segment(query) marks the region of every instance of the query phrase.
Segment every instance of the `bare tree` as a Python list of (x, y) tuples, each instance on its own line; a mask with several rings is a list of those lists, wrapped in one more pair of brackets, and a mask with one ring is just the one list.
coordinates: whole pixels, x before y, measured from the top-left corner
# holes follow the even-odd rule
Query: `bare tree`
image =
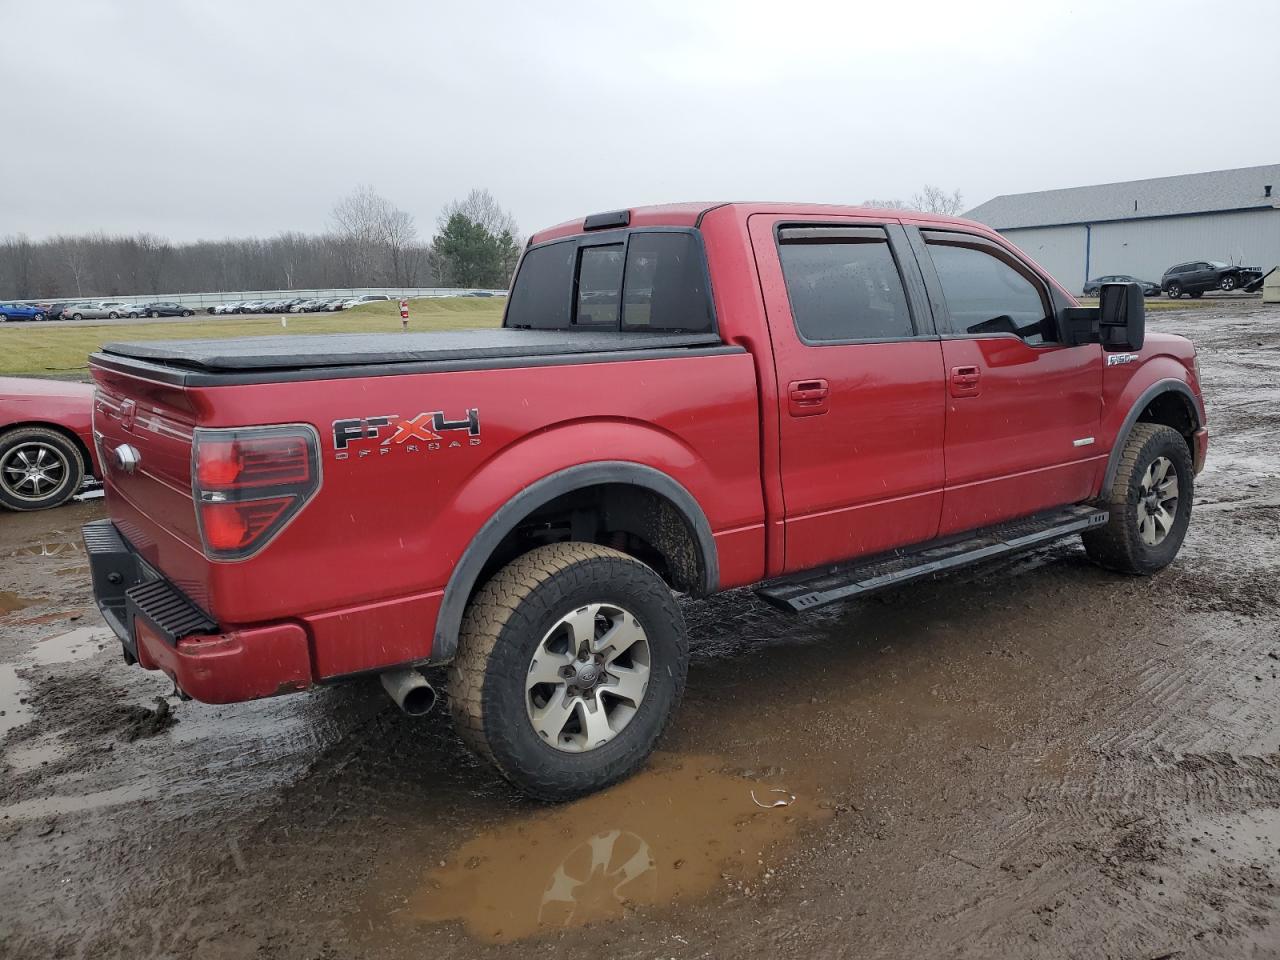
[(923, 189), (913, 195), (910, 202), (898, 199), (884, 200), (863, 200), (863, 206), (887, 209), (917, 211), (953, 216), (961, 212), (964, 206), (960, 190), (949, 193), (933, 185), (925, 185)]
[(366, 184), (341, 200), (334, 207), (331, 220), (337, 245), (348, 265), (350, 284), (367, 283), (375, 279), (390, 279), (395, 285), (408, 285), (409, 263), (408, 251), (417, 241), (417, 229), (412, 215), (396, 207)]
[(382, 243), (386, 246), (390, 261), (393, 284), (397, 286), (411, 286), (415, 263), (410, 254), (417, 240), (417, 229), (413, 217), (405, 211), (392, 207), (388, 204), (380, 223)]
[(459, 214), (482, 227), (495, 237), (500, 237), (506, 232), (518, 246), (522, 243), (518, 225), (513, 215), (504, 209), (487, 189), (472, 189), (464, 200), (455, 200), (444, 206), (438, 221), (439, 227), (442, 231), (453, 216)]
[(912, 207), (920, 211), (948, 216), (954, 216), (960, 213), (964, 208), (962, 194), (958, 189), (951, 193), (933, 185), (926, 184), (921, 192), (914, 195), (911, 202)]

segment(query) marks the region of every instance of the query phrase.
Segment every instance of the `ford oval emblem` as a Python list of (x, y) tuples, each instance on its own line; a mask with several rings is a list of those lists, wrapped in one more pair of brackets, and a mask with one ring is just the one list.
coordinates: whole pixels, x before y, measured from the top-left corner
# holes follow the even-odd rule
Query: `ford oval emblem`
[(141, 453), (133, 446), (127, 443), (120, 445), (113, 450), (114, 458), (118, 467), (123, 471), (130, 474), (134, 473), (141, 460)]

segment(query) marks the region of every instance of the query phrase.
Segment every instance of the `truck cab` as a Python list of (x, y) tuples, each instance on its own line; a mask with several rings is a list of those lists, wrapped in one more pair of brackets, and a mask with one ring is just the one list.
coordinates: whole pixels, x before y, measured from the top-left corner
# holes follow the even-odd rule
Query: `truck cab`
[(781, 609), (801, 611), (1065, 536), (1081, 535), (1091, 558), (1120, 573), (1151, 574), (1173, 561), (1191, 518), (1192, 485), (1207, 452), (1207, 427), (1192, 344), (1178, 336), (1146, 335), (1140, 286), (1104, 284), (1099, 308), (1085, 308), (1002, 236), (974, 222), (896, 211), (811, 205), (701, 203), (611, 211), (562, 224), (531, 236), (516, 272), (501, 329), (457, 333), (312, 336), (108, 345), (95, 357), (95, 426), (111, 518), (85, 529), (99, 603), (131, 659), (169, 674), (187, 694), (214, 702), (252, 699), (375, 672), (402, 708), (419, 713), (435, 701), (421, 665), (450, 665), (449, 704), (463, 738), (525, 793), (554, 801), (603, 787), (641, 765), (682, 696), (690, 640), (672, 591), (695, 597), (748, 584)]

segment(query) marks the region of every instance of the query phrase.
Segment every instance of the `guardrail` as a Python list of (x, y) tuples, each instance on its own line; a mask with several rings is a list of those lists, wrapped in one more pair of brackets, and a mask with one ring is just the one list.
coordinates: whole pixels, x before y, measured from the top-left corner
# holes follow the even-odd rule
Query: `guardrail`
[(326, 298), (357, 297), (367, 295), (385, 295), (394, 300), (464, 296), (479, 294), (504, 296), (509, 292), (505, 289), (459, 288), (405, 288), (384, 287), (380, 288), (317, 288), (274, 290), (253, 290), (175, 294), (145, 294), (66, 298), (41, 298), (7, 301), (15, 303), (51, 303), (55, 304), (88, 303), (104, 300), (127, 303), (174, 302), (197, 310), (231, 302), (257, 300), (277, 300), (299, 298)]

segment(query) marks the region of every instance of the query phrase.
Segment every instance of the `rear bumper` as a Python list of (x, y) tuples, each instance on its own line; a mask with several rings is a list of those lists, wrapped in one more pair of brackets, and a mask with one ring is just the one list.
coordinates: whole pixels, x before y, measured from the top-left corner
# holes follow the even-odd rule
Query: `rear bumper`
[(307, 632), (296, 623), (280, 623), (224, 630), (159, 573), (150, 567), (128, 544), (109, 520), (84, 525), (82, 532), (94, 585), (95, 600), (104, 618), (121, 641), (126, 661), (166, 673), (183, 693), (208, 704), (240, 702), (306, 689), (313, 682)]

